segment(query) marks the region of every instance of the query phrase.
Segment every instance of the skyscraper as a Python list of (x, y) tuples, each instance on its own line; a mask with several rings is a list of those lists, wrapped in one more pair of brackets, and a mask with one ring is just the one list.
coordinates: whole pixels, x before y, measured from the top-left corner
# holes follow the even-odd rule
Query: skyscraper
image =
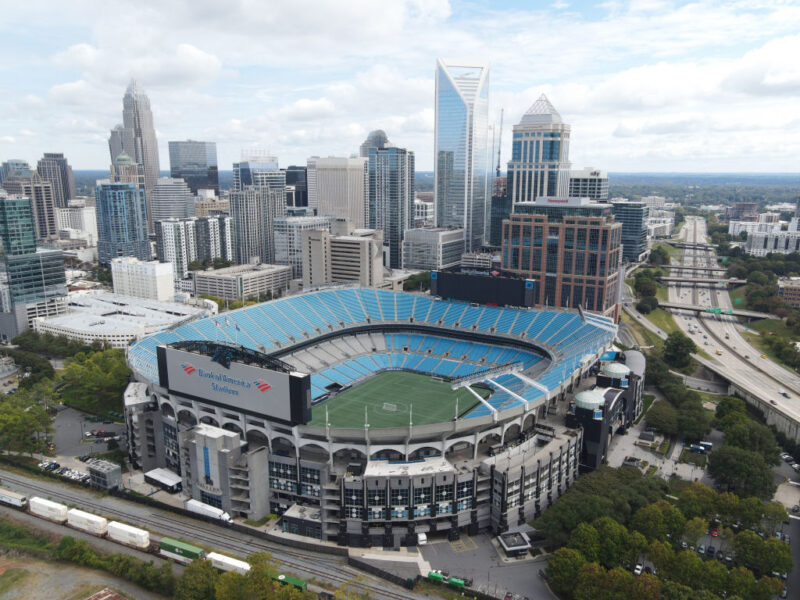
[(285, 216), (285, 195), (283, 191), (266, 187), (249, 186), (242, 190), (232, 191), (230, 195), (230, 209), (235, 241), (234, 253), (236, 264), (246, 264), (256, 259), (264, 263), (274, 263), (274, 246), (273, 219)]
[(288, 166), (285, 171), (286, 191), (286, 201), (287, 207), (308, 207), (308, 201), (307, 172), (307, 166)]
[(171, 177), (184, 179), (193, 193), (196, 194), (199, 189), (211, 189), (219, 196), (219, 184), (216, 145), (214, 142), (207, 142), (189, 140), (185, 141), (169, 141), (170, 169)]
[(166, 219), (164, 220), (156, 220), (154, 224), (156, 235), (156, 258), (161, 262), (171, 262), (174, 267), (173, 273), (176, 281), (187, 277), (190, 263), (197, 260), (197, 252), (195, 219)]
[(67, 160), (62, 153), (44, 153), (43, 158), (38, 161), (37, 167), (37, 171), (43, 181), (48, 181), (52, 184), (53, 190), (54, 203), (56, 208), (61, 208), (66, 207), (71, 199), (75, 198), (76, 194), (74, 179), (72, 169)]
[(648, 207), (643, 202), (617, 201), (612, 203), (612, 211), (616, 221), (622, 223), (621, 243), (623, 261), (635, 262), (641, 259), (647, 251), (647, 239), (648, 229), (647, 225), (649, 213)]
[(543, 197), (534, 202), (518, 203), (513, 212), (503, 223), (502, 248), (502, 271), (530, 280), (533, 297), (537, 305), (555, 307), (578, 308), (618, 317), (620, 276), (622, 225), (616, 221), (610, 204), (593, 202), (585, 198)]
[(58, 301), (59, 307), (53, 306), (53, 300), (66, 297), (64, 260), (61, 250), (37, 249), (35, 237), (35, 220), (33, 203), (30, 197), (15, 195), (9, 197), (0, 193), (0, 238), (2, 238), (4, 260), (10, 299), (17, 314), (15, 319), (7, 320), (3, 318), (2, 333), (9, 338), (29, 326), (29, 317), (34, 318), (44, 313), (63, 311), (63, 302)]
[(132, 158), (134, 162), (142, 164), (144, 175), (148, 224), (148, 231), (153, 231), (149, 203), (149, 191), (156, 185), (160, 172), (158, 148), (149, 98), (135, 80), (131, 80), (123, 99), (123, 124), (112, 129), (109, 140), (109, 145), (112, 164), (121, 152), (125, 152)]
[(347, 219), (354, 228), (364, 228), (368, 220), (368, 210), (367, 199), (368, 183), (367, 158), (326, 157), (327, 158), (311, 157), (308, 161), (308, 182), (309, 208), (316, 208), (316, 215)]
[(484, 244), (490, 186), (489, 181), (488, 109), (489, 93), (489, 63), (474, 64), (438, 59), (436, 73), (435, 113), (434, 184), (437, 226), (465, 228), (466, 252), (476, 250)]
[(523, 116), (519, 124), (513, 126), (512, 158), (508, 165), (508, 193), (513, 205), (522, 202), (532, 202), (541, 197), (568, 197), (570, 176), (569, 149), (570, 126), (563, 123), (560, 115), (543, 93)]
[(32, 202), (33, 216), (37, 239), (54, 239), (58, 237), (58, 232), (56, 219), (53, 186), (50, 181), (44, 181), (37, 172), (20, 169), (16, 169), (10, 178), (3, 181), (3, 186), (10, 195), (18, 195), (30, 198)]
[(369, 179), (368, 192), (369, 228), (383, 230), (383, 242), (389, 249), (389, 267), (399, 270), (402, 266), (402, 243), (405, 230), (414, 228), (414, 178), (415, 168), (414, 153), (402, 148), (392, 147), (377, 148), (372, 146), (368, 152), (368, 171)]
[(292, 278), (302, 278), (302, 240), (304, 231), (322, 230), (326, 231), (330, 230), (331, 217), (312, 216), (298, 217), (287, 216), (274, 219), (275, 239), (275, 264), (291, 266), (292, 270)]
[(31, 167), (27, 161), (20, 159), (10, 159), (0, 164), (0, 183), (14, 176), (30, 177), (32, 173)]
[(183, 219), (194, 216), (194, 198), (187, 184), (183, 179), (162, 177), (158, 179), (156, 184), (150, 192), (150, 221), (154, 222), (171, 218)]
[(250, 186), (271, 187), (275, 188), (285, 186), (286, 182), (286, 174), (279, 169), (277, 158), (262, 149), (242, 149), (240, 162), (233, 164), (233, 190), (238, 191)]
[(370, 149), (372, 148), (379, 149), (384, 149), (391, 146), (386, 134), (383, 130), (374, 130), (368, 134), (367, 138), (360, 146), (359, 156), (363, 158), (368, 158)]
[(99, 180), (96, 189), (96, 203), (98, 234), (98, 260), (101, 265), (108, 266), (112, 258), (123, 256), (132, 256), (144, 261), (149, 261), (151, 257), (147, 226), (145, 193), (132, 183), (115, 183), (108, 180)]

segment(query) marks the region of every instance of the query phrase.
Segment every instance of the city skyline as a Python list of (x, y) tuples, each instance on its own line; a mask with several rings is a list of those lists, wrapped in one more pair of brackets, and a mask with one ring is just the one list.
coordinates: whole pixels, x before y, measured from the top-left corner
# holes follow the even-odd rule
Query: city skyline
[[(45, 151), (63, 151), (75, 169), (105, 169), (107, 131), (119, 122), (119, 101), (131, 76), (137, 78), (150, 95), (161, 155), (166, 157), (168, 140), (199, 139), (217, 142), (220, 170), (229, 170), (243, 146), (262, 145), (281, 158), (281, 166), (300, 164), (310, 155), (350, 155), (371, 129), (383, 128), (398, 145), (415, 151), (419, 170), (433, 171), (433, 106), (435, 59), (440, 56), (475, 58), (493, 64), (490, 122), (497, 122), (500, 108), (505, 108), (503, 163), (510, 153), (511, 126), (541, 93), (545, 93), (576, 133), (570, 145), (573, 166), (599, 165), (610, 171), (796, 172), (792, 156), (797, 154), (800, 125), (793, 103), (800, 88), (800, 74), (784, 60), (800, 51), (800, 6), (790, 2), (770, 7), (687, 5), (667, 2), (589, 4), (560, 2), (530, 11), (511, 2), (501, 11), (486, 3), (414, 1), (395, 5), (383, 13), (379, 28), (367, 3), (315, 5), (315, 11), (288, 4), (265, 16), (237, 7), (192, 7), (182, 4), (109, 7), (89, 2), (79, 7), (35, 4), (11, 7), (4, 16), (6, 33), (0, 47), (24, 58), (6, 66), (2, 74), (0, 155), (34, 161)], [(120, 36), (131, 41), (120, 47)]]

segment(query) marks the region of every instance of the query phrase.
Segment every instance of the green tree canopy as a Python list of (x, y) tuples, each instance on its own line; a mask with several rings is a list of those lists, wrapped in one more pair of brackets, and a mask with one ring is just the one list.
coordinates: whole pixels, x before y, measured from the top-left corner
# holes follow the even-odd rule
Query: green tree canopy
[(730, 445), (725, 445), (711, 453), (708, 463), (708, 470), (719, 486), (724, 486), (740, 496), (755, 496), (761, 498), (768, 498), (772, 496), (776, 487), (770, 467), (759, 453), (746, 450)]
[(691, 354), (697, 351), (697, 347), (693, 341), (680, 331), (674, 331), (669, 334), (665, 343), (663, 356), (665, 361), (671, 366), (679, 368), (688, 366), (691, 360)]

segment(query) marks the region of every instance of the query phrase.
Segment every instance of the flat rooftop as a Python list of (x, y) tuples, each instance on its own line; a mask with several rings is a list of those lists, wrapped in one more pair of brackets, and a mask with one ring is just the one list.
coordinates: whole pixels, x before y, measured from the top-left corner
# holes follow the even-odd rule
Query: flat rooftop
[(367, 462), (363, 476), (366, 477), (374, 476), (378, 477), (395, 476), (414, 476), (440, 473), (453, 470), (453, 465), (445, 459), (441, 457), (432, 457), (420, 461), (400, 463), (396, 463), (380, 460), (371, 460)]

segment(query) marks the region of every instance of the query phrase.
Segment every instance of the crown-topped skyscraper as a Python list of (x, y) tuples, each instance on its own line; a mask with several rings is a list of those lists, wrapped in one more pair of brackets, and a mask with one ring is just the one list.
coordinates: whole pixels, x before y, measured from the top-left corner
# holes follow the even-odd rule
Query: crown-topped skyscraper
[(514, 205), (520, 202), (534, 202), (538, 197), (553, 196), (567, 197), (569, 191), (569, 180), (570, 174), (569, 151), (570, 125), (563, 123), (560, 115), (543, 93), (522, 117), (519, 123), (513, 127), (512, 158), (508, 165), (508, 192)]
[(129, 155), (135, 162), (143, 166), (145, 188), (147, 203), (148, 230), (152, 232), (153, 228), (150, 207), (150, 192), (157, 182), (160, 172), (158, 148), (149, 98), (136, 80), (132, 79), (123, 98), (123, 124), (112, 128), (109, 143), (112, 164), (122, 152)]

